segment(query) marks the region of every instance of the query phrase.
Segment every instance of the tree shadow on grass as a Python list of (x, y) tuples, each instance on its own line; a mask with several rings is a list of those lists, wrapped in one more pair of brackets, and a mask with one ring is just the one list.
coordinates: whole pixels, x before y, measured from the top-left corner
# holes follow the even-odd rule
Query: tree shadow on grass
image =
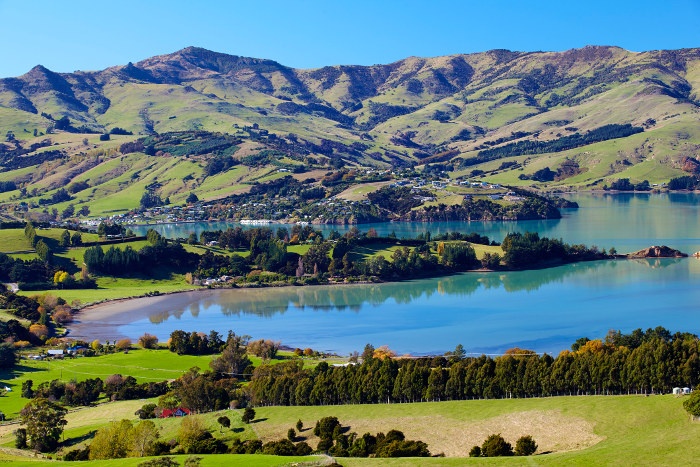
[[(22, 374), (29, 373), (44, 371), (48, 371), (48, 368), (41, 368), (25, 366), (20, 364), (15, 366), (11, 368), (6, 368), (0, 369), (0, 380), (7, 381), (11, 380), (22, 375)], [(3, 383), (9, 386), (13, 386), (13, 384), (9, 382)]]
[(70, 438), (64, 441), (62, 444), (65, 447), (70, 447), (76, 445), (85, 441), (93, 439), (96, 433), (96, 430), (92, 430), (80, 436)]

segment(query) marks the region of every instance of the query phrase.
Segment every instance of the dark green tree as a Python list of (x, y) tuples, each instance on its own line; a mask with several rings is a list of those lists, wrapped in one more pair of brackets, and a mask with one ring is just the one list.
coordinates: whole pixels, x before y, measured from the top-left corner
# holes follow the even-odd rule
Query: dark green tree
[(40, 452), (46, 452), (53, 451), (57, 446), (64, 427), (66, 424), (65, 415), (67, 411), (65, 408), (44, 398), (36, 398), (29, 402), (20, 412), (20, 418), (22, 422), (26, 427), (29, 443), (29, 447)]
[(511, 444), (505, 441), (505, 439), (499, 434), (492, 434), (484, 441), (481, 447), (481, 455), (485, 457), (512, 456), (513, 454), (513, 450)]
[(694, 390), (691, 394), (683, 403), (683, 407), (688, 413), (694, 417), (700, 417), (700, 390)]
[(70, 233), (68, 230), (64, 230), (61, 235), (59, 243), (59, 246), (64, 247), (64, 248), (70, 246), (71, 242), (71, 238)]
[(217, 418), (217, 422), (219, 423), (222, 428), (229, 428), (231, 423), (230, 419), (226, 416), (221, 416)]
[(534, 439), (530, 435), (526, 435), (519, 438), (516, 442), (515, 451), (515, 455), (520, 456), (528, 456), (534, 454), (536, 451), (538, 446)]
[(248, 424), (254, 420), (256, 414), (254, 409), (250, 407), (246, 407), (244, 410), (242, 417), (242, 421), (247, 424)]

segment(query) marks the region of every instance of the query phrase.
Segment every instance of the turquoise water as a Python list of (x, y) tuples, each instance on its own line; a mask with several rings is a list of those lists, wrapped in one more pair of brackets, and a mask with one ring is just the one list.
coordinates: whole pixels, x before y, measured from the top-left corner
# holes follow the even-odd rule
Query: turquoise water
[[(224, 332), (229, 329), (258, 338), (270, 338), (292, 347), (308, 347), (345, 354), (363, 348), (366, 343), (389, 346), (400, 354), (434, 354), (452, 350), (460, 342), (471, 353), (500, 353), (514, 346), (555, 354), (571, 345), (578, 337), (601, 338), (611, 329), (629, 332), (634, 329), (663, 326), (672, 331), (687, 331), (700, 334), (700, 259), (682, 259), (602, 261), (569, 265), (544, 270), (492, 273), (468, 273), (449, 277), (388, 284), (218, 291), (213, 298), (195, 299), (185, 308), (171, 308), (166, 299), (156, 313), (133, 322), (113, 321), (118, 333), (135, 339), (147, 331), (165, 340), (174, 329)], [(690, 254), (700, 249), (698, 195), (628, 195), (600, 196), (587, 194), (571, 196), (582, 208), (565, 212), (563, 220), (510, 223), (453, 223), (431, 224), (409, 223), (374, 226), (381, 233), (395, 232), (402, 237), (426, 231), (475, 231), (499, 239), (509, 231), (535, 230), (549, 237), (560, 237), (570, 243), (582, 243), (627, 252), (662, 243)], [(187, 236), (191, 227), (203, 229), (203, 225), (158, 226), (177, 236)]]
[[(636, 250), (655, 244), (666, 244), (675, 248), (694, 252), (700, 249), (700, 194), (688, 193), (643, 194), (572, 194), (564, 197), (579, 203), (580, 209), (562, 210), (563, 219), (540, 221), (500, 222), (446, 222), (426, 223), (414, 222), (362, 224), (357, 227), (364, 232), (373, 226), (381, 236), (394, 232), (400, 237), (412, 237), (428, 231), (434, 234), (455, 231), (481, 233), (500, 242), (507, 233), (514, 231), (536, 231), (545, 236), (560, 238), (569, 243), (583, 243), (606, 248), (615, 247), (619, 252)], [(144, 234), (151, 227), (169, 238), (186, 237), (193, 231), (198, 234), (205, 230), (222, 230), (240, 225), (236, 223), (217, 222), (211, 223), (198, 222), (185, 224), (163, 224), (151, 226), (136, 226), (131, 228), (136, 234)], [(352, 226), (320, 225), (314, 227), (325, 232), (336, 230), (342, 233), (349, 230)]]

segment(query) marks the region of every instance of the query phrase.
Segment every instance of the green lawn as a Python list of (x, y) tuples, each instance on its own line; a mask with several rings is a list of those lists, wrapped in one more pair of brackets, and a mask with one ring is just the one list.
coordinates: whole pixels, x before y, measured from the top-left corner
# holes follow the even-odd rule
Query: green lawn
[(200, 288), (186, 283), (183, 274), (173, 274), (169, 277), (161, 279), (124, 278), (108, 277), (97, 277), (98, 289), (27, 291), (20, 291), (19, 294), (30, 296), (48, 293), (59, 296), (70, 303), (76, 300), (83, 304), (87, 304), (107, 300), (137, 297), (154, 292), (167, 293), (181, 291), (194, 290)]

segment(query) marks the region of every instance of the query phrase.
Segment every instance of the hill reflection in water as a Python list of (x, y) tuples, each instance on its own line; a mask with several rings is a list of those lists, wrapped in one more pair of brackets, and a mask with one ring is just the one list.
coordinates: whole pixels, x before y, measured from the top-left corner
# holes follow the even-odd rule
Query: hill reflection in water
[(401, 353), (442, 353), (461, 343), (471, 352), (500, 352), (513, 346), (526, 347), (542, 352), (558, 353), (579, 337), (602, 338), (609, 329), (631, 330), (661, 325), (673, 330), (699, 332), (700, 320), (694, 304), (700, 302), (697, 280), (700, 275), (700, 261), (689, 259), (624, 260), (581, 263), (543, 270), (512, 272), (470, 273), (441, 278), (410, 281), (396, 283), (254, 289), (228, 289), (216, 291), (180, 308), (169, 308), (167, 298), (150, 317), (119, 325), (119, 332), (135, 339), (147, 330), (165, 340), (174, 329), (226, 332), (230, 328), (237, 333), (280, 340), (284, 345), (316, 348), (344, 353), (360, 349), (368, 342), (378, 345), (387, 344)]

